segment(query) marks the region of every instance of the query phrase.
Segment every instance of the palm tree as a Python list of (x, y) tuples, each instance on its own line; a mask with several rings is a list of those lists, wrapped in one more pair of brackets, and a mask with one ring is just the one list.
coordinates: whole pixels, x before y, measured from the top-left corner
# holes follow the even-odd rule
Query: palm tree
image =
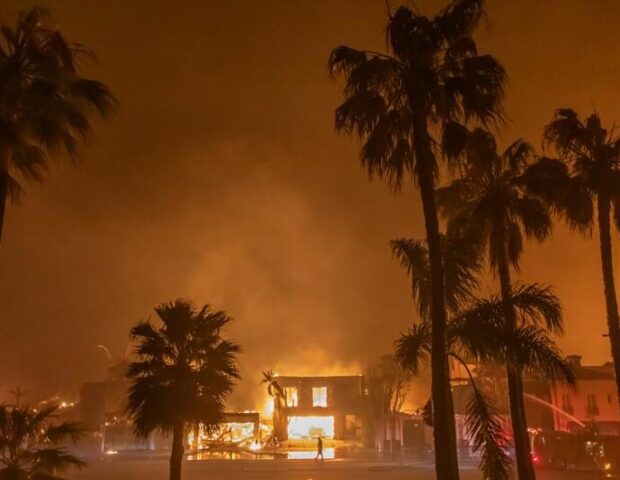
[(238, 345), (221, 337), (221, 330), (232, 320), (222, 311), (213, 311), (208, 304), (198, 310), (191, 301), (179, 299), (172, 302), (160, 305), (155, 310), (162, 323), (158, 328), (149, 321), (141, 321), (131, 329), (131, 338), (136, 343), (135, 352), (139, 360), (130, 364), (126, 377), (132, 381), (128, 401), (128, 411), (133, 420), (135, 433), (144, 438), (156, 430), (172, 435), (172, 448), (170, 462), (170, 480), (180, 480), (186, 427), (190, 425), (202, 424), (207, 431), (211, 431), (220, 425), (224, 411), (224, 403), (239, 376), (236, 357), (240, 350)]
[(72, 467), (81, 468), (86, 464), (70, 453), (63, 445), (67, 440), (75, 442), (81, 437), (82, 430), (79, 424), (71, 422), (55, 422), (57, 406), (52, 404), (38, 411), (28, 407), (0, 405), (0, 480), (62, 480), (59, 474)]
[(336, 130), (356, 134), (363, 143), (361, 154), (362, 164), (371, 176), (376, 175), (386, 180), (395, 191), (399, 190), (406, 175), (416, 181), (420, 189), (427, 238), (429, 247), (432, 282), (431, 312), (433, 337), (432, 386), (434, 404), (436, 472), (439, 480), (458, 479), (454, 417), (449, 391), (443, 276), (439, 229), (434, 194), (434, 189), (438, 171), (434, 146), (438, 143), (432, 133), (448, 128), (455, 121), (475, 120), (486, 124), (502, 118), (501, 105), (506, 74), (498, 61), (490, 55), (479, 55), (472, 34), (484, 14), (483, 0), (453, 0), (435, 16), (430, 18), (404, 6), (389, 16), (387, 28), (387, 54), (341, 46), (332, 51), (329, 62), (330, 74), (345, 76), (344, 101), (336, 110)]
[[(478, 362), (492, 361), (504, 364), (517, 363), (532, 376), (547, 381), (551, 379), (575, 384), (574, 376), (569, 364), (562, 356), (555, 343), (548, 333), (548, 327), (553, 326), (556, 330), (562, 325), (558, 301), (548, 288), (534, 285), (516, 287), (508, 301), (519, 319), (517, 326), (508, 326), (505, 321), (505, 305), (501, 295), (493, 296), (489, 299), (476, 299), (463, 311), (451, 319), (448, 328), (450, 354), (464, 366), (470, 377), (473, 394), (467, 406), (466, 427), (473, 441), (474, 449), (482, 452), (480, 467), (486, 479), (500, 480), (510, 478), (509, 459), (506, 455), (507, 443), (497, 417), (497, 410), (475, 382), (463, 358)], [(430, 335), (427, 321), (414, 326), (397, 341), (397, 357), (403, 366), (416, 374), (428, 359), (430, 350)]]
[(529, 169), (533, 179), (528, 179), (532, 188), (548, 200), (564, 217), (571, 228), (590, 236), (596, 215), (599, 234), (601, 263), (607, 316), (608, 333), (616, 375), (617, 391), (620, 399), (620, 326), (613, 268), (611, 233), (611, 219), (613, 206), (613, 218), (616, 228), (620, 228), (620, 139), (613, 130), (604, 129), (600, 118), (596, 112), (582, 120), (573, 109), (559, 109), (550, 123), (545, 127), (544, 136), (545, 145), (555, 147), (560, 159), (543, 158)]
[[(453, 142), (452, 158), (460, 170), (461, 176), (448, 186), (438, 189), (436, 193), (439, 210), (448, 221), (448, 229), (454, 235), (464, 232), (477, 237), (486, 250), (489, 264), (493, 272), (498, 275), (503, 300), (505, 321), (509, 328), (517, 328), (518, 319), (509, 301), (513, 289), (510, 267), (518, 271), (520, 258), (523, 250), (523, 236), (531, 237), (541, 241), (549, 235), (551, 228), (550, 211), (546, 204), (529, 190), (523, 180), (523, 175), (533, 155), (531, 146), (522, 140), (516, 141), (502, 153), (498, 153), (495, 138), (488, 131), (478, 128), (470, 132), (462, 128), (460, 144)], [(530, 480), (535, 478), (524, 406), (522, 378), (522, 366), (516, 362), (509, 361), (506, 365), (510, 408), (519, 478), (523, 480)]]
[(78, 62), (82, 59), (94, 57), (91, 51), (81, 45), (67, 42), (60, 32), (45, 25), (48, 15), (45, 9), (34, 7), (19, 14), (16, 26), (2, 25), (0, 37), (0, 239), (2, 234), (7, 199), (17, 200), (22, 189), (15, 175), (20, 174), (25, 180), (41, 180), (52, 160), (63, 152), (73, 159), (79, 159), (78, 148), (81, 141), (87, 137), (91, 130), (90, 113), (107, 114), (116, 102), (107, 87), (101, 82), (85, 78), (80, 75)]
[[(448, 325), (448, 339), (449, 353), (468, 370), (463, 358), (480, 362), (515, 363), (544, 379), (559, 378), (573, 384), (574, 379), (568, 363), (564, 360), (547, 331), (562, 332), (561, 306), (549, 288), (537, 285), (521, 286), (512, 289), (506, 301), (501, 295), (485, 299), (477, 299), (473, 293), (479, 285), (478, 274), (482, 267), (475, 237), (455, 238), (443, 237), (442, 247), (446, 276), (446, 303), (450, 307), (451, 319)], [(392, 242), (392, 249), (412, 281), (413, 293), (422, 321), (397, 341), (397, 357), (403, 366), (418, 375), (422, 364), (428, 360), (431, 350), (429, 323), (426, 306), (429, 300), (428, 251), (423, 241), (402, 239)], [(509, 478), (509, 462), (505, 452), (507, 444), (495, 408), (482, 392), (470, 374), (470, 382), (473, 392), (467, 407), (466, 427), (473, 440), (474, 450), (481, 450), (481, 468), (486, 478), (499, 479)], [(512, 328), (505, 320), (506, 303), (515, 314), (516, 324)]]
[(273, 370), (270, 370), (262, 372), (263, 377), (261, 381), (261, 385), (267, 385), (267, 391), (269, 396), (273, 398), (274, 408), (273, 418), (274, 428), (274, 440), (280, 440), (285, 438), (286, 432), (284, 423), (286, 418), (283, 414), (283, 410), (287, 404), (286, 390), (279, 384), (277, 375)]

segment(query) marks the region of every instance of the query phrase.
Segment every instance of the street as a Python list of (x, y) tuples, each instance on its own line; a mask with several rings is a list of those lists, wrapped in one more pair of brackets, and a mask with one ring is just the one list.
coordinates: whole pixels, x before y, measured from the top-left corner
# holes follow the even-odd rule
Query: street
[[(210, 460), (206, 461), (185, 461), (183, 468), (183, 480), (207, 479), (212, 480), (370, 480), (380, 479), (397, 480), (403, 479), (430, 480), (434, 478), (433, 466), (427, 463), (414, 464), (402, 466), (345, 460), (331, 460), (320, 463), (310, 460), (265, 460), (261, 461), (247, 460), (228, 461), (224, 460)], [(164, 480), (168, 478), (167, 462), (163, 459), (151, 460), (135, 459), (137, 460), (116, 460), (90, 463), (85, 470), (66, 475), (70, 480)], [(590, 480), (603, 478), (594, 472), (561, 472), (539, 471), (537, 480)], [(462, 469), (461, 480), (477, 480), (481, 478), (476, 467), (472, 465)]]

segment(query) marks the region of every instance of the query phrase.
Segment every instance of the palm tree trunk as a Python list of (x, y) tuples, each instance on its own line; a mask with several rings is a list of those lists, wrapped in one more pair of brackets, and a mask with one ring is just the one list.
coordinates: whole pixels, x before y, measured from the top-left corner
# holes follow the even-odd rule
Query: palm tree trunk
[(169, 480), (181, 480), (182, 463), (184, 452), (184, 427), (183, 423), (179, 423), (173, 427), (172, 441), (172, 445), (170, 461), (170, 471)]
[[(522, 370), (521, 366), (508, 361), (506, 366), (509, 402), (518, 475), (519, 480), (535, 480), (536, 476), (532, 462), (530, 440), (527, 428), (523, 391)], [(504, 314), (507, 327), (513, 330), (516, 326), (516, 319), (514, 310), (509, 300), (512, 294), (512, 288), (508, 260), (504, 252), (498, 260), (498, 267), (502, 299), (504, 303)], [(505, 248), (502, 241), (496, 251), (505, 252)]]
[(5, 214), (9, 191), (9, 148), (0, 148), (0, 242), (2, 238)]
[(449, 379), (449, 369), (446, 340), (446, 320), (443, 263), (441, 249), (441, 244), (434, 191), (434, 183), (433, 161), (425, 116), (419, 116), (414, 122), (414, 142), (418, 180), (421, 195), (429, 253), (431, 276), (431, 346), (432, 393), (436, 474), (438, 480), (458, 480), (459, 476), (454, 412)]
[(599, 194), (598, 199), (598, 217), (600, 240), (600, 245), (604, 290), (606, 304), (608, 331), (611, 348), (611, 352), (614, 364), (618, 397), (620, 400), (620, 326), (612, 260), (612, 250), (610, 226), (610, 202), (608, 198)]

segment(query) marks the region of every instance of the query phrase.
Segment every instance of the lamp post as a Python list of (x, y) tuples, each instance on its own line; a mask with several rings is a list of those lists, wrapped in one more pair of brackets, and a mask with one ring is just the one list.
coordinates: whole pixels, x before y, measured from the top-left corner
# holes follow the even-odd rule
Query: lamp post
[(103, 350), (106, 355), (108, 362), (105, 375), (104, 382), (104, 389), (103, 422), (101, 425), (101, 454), (104, 455), (106, 450), (106, 416), (107, 406), (108, 384), (109, 370), (112, 359), (111, 351), (103, 344), (99, 344), (95, 347), (98, 349)]

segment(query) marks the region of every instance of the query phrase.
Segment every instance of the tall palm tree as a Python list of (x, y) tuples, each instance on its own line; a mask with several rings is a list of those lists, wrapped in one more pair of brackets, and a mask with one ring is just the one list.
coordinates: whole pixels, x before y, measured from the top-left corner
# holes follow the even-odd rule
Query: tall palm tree
[[(573, 384), (574, 380), (568, 363), (564, 360), (547, 331), (562, 332), (561, 305), (549, 288), (537, 285), (521, 286), (512, 289), (506, 301), (501, 295), (485, 299), (476, 298), (474, 293), (479, 285), (478, 274), (482, 267), (475, 237), (456, 238), (444, 237), (442, 245), (446, 276), (446, 302), (450, 307), (451, 318), (448, 325), (448, 353), (467, 368), (462, 358), (480, 362), (515, 363), (544, 378), (558, 378)], [(412, 281), (413, 293), (422, 321), (397, 341), (397, 357), (403, 366), (417, 374), (431, 352), (429, 322), (425, 307), (429, 302), (428, 251), (423, 241), (401, 239), (392, 242), (392, 249)], [(481, 468), (486, 478), (499, 479), (509, 478), (509, 462), (505, 454), (506, 446), (495, 408), (471, 378), (470, 382), (473, 393), (467, 407), (466, 427), (473, 440), (474, 449), (481, 451)], [(515, 315), (516, 323), (513, 328), (505, 320), (506, 302)]]
[(70, 467), (81, 468), (86, 464), (70, 453), (64, 445), (68, 441), (76, 442), (82, 434), (82, 430), (79, 424), (71, 422), (56, 422), (56, 411), (59, 407), (55, 405), (48, 406), (38, 411), (28, 407), (0, 405), (0, 480), (64, 480), (59, 475)]
[(550, 123), (545, 127), (544, 138), (546, 145), (555, 148), (561, 159), (544, 158), (530, 168), (531, 178), (527, 178), (532, 188), (548, 200), (564, 217), (571, 228), (590, 236), (595, 219), (598, 225), (601, 262), (610, 346), (615, 369), (618, 395), (620, 399), (620, 328), (617, 297), (614, 278), (611, 235), (612, 207), (615, 227), (620, 229), (620, 138), (615, 133), (614, 129), (608, 130), (603, 127), (599, 115), (594, 113), (583, 120), (573, 109), (559, 109)]
[(213, 311), (208, 304), (198, 310), (191, 301), (179, 299), (172, 302), (160, 305), (155, 310), (162, 324), (157, 327), (149, 321), (140, 322), (131, 329), (131, 337), (136, 344), (135, 349), (138, 361), (131, 363), (126, 376), (132, 381), (128, 401), (128, 411), (133, 419), (135, 434), (145, 438), (152, 432), (158, 430), (166, 434), (172, 433), (172, 448), (170, 460), (170, 480), (180, 480), (186, 429), (188, 425), (201, 424), (209, 432), (220, 425), (224, 411), (224, 403), (239, 376), (236, 357), (240, 350), (238, 344), (222, 338), (221, 331), (231, 320), (224, 311)]
[(66, 41), (62, 34), (46, 24), (48, 15), (45, 9), (34, 7), (19, 14), (15, 27), (2, 24), (0, 38), (0, 239), (2, 235), (7, 199), (17, 199), (22, 190), (15, 173), (27, 180), (41, 180), (52, 160), (62, 153), (75, 160), (79, 157), (78, 149), (81, 141), (87, 137), (91, 130), (90, 115), (94, 112), (104, 115), (114, 106), (115, 100), (106, 86), (98, 81), (82, 77), (79, 70), (79, 60), (93, 57), (92, 52), (82, 45)]
[(345, 76), (344, 101), (336, 110), (336, 130), (357, 134), (363, 143), (361, 154), (362, 164), (370, 174), (385, 179), (396, 190), (400, 189), (406, 175), (416, 181), (420, 189), (427, 238), (429, 247), (432, 283), (431, 315), (433, 336), (432, 387), (434, 401), (436, 473), (440, 480), (459, 478), (453, 409), (450, 401), (446, 341), (446, 319), (440, 239), (434, 192), (438, 170), (434, 146), (439, 143), (432, 135), (455, 121), (473, 120), (488, 123), (501, 119), (501, 105), (506, 74), (498, 61), (490, 55), (479, 55), (472, 34), (484, 14), (483, 0), (453, 0), (434, 17), (427, 17), (408, 7), (400, 7), (394, 14), (390, 13), (387, 28), (387, 54), (341, 46), (332, 51), (329, 61), (330, 74)]
[(267, 385), (267, 392), (270, 397), (272, 397), (274, 406), (273, 418), (274, 428), (274, 440), (281, 440), (286, 438), (286, 431), (285, 418), (283, 411), (287, 404), (286, 390), (279, 383), (277, 374), (273, 370), (270, 370), (262, 372), (263, 377), (261, 381), (261, 385)]
[[(518, 319), (509, 301), (513, 287), (511, 277), (511, 268), (518, 271), (525, 236), (541, 241), (547, 237), (552, 229), (549, 207), (528, 189), (523, 180), (524, 173), (533, 157), (532, 147), (520, 139), (499, 154), (494, 136), (483, 129), (477, 128), (470, 132), (462, 129), (461, 142), (453, 142), (452, 157), (460, 170), (461, 176), (448, 186), (438, 189), (436, 193), (440, 213), (448, 220), (448, 229), (455, 235), (462, 231), (478, 237), (481, 245), (485, 248), (490, 268), (499, 277), (500, 289), (503, 300), (505, 321), (508, 327), (516, 328)], [(519, 477), (522, 480), (530, 480), (535, 478), (524, 406), (522, 375), (522, 366), (515, 362), (507, 362), (506, 367), (510, 409)]]

